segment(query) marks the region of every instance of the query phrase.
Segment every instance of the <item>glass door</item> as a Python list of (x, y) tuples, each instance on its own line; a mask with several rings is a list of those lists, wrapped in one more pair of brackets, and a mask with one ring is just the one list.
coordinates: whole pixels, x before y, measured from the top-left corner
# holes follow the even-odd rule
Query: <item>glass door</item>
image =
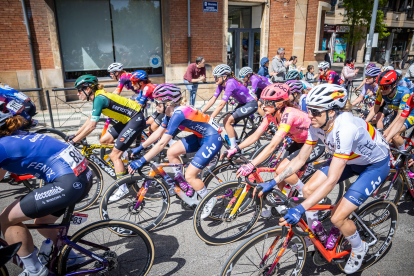
[(236, 35), (235, 31), (229, 31), (227, 35), (227, 64), (230, 66), (233, 71), (234, 72), (235, 72), (236, 64), (236, 48), (235, 50)]

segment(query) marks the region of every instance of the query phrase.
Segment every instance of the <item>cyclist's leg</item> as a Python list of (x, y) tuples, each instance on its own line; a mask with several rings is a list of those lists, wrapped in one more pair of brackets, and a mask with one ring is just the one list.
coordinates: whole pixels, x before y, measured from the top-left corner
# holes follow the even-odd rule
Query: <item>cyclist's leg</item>
[(113, 145), (114, 141), (119, 135), (121, 131), (125, 128), (125, 124), (119, 122), (116, 124), (107, 131), (100, 139), (100, 144), (103, 145)]
[[(293, 141), (286, 149), (284, 153), (281, 157), (282, 161), (277, 167), (275, 173), (275, 177), (283, 172), (283, 171), (293, 158), (297, 156), (299, 154), (300, 150), (303, 145), (303, 143), (298, 143)], [(295, 185), (297, 184), (299, 179), (298, 178), (296, 174), (293, 174), (285, 179), (285, 180), (278, 183), (279, 190), (283, 190), (283, 188), (285, 184), (285, 182), (291, 185)]]
[(235, 120), (233, 116), (234, 112), (233, 114), (229, 114), (223, 121), (224, 127), (228, 136), (230, 141), (231, 147), (232, 148), (236, 147), (236, 134), (234, 129), (233, 126), (235, 124)]
[[(171, 146), (170, 147), (167, 152), (167, 156), (169, 163), (180, 164), (181, 160), (178, 158), (179, 156), (187, 153), (186, 146), (184, 145), (188, 144), (186, 142), (187, 138), (194, 135), (190, 135), (175, 143)], [(176, 177), (178, 173), (181, 173), (181, 169), (177, 167), (172, 167), (173, 170), (175, 174)]]

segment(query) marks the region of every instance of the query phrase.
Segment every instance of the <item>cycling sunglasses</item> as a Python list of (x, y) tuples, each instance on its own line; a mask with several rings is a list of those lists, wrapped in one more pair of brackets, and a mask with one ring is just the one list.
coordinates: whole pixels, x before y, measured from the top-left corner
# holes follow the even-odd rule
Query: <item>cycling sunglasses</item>
[(264, 107), (265, 106), (277, 107), (276, 106), (276, 102), (272, 100), (263, 100)]
[(218, 79), (219, 78), (223, 76), (214, 76), (214, 80), (217, 81)]
[(383, 90), (387, 90), (391, 88), (393, 86), (391, 85), (382, 85), (381, 88)]
[(366, 76), (366, 79), (372, 79), (374, 77), (368, 76)]
[(322, 112), (321, 110), (311, 108), (307, 107), (308, 113), (312, 115), (314, 117), (321, 116)]

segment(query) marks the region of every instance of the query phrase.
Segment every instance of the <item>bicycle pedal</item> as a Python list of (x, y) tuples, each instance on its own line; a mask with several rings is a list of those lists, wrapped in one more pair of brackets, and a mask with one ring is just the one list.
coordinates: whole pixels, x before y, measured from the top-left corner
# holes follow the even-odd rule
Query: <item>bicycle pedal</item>
[(338, 259), (332, 259), (331, 262), (333, 264), (337, 264), (344, 263), (348, 260), (344, 258), (340, 258)]

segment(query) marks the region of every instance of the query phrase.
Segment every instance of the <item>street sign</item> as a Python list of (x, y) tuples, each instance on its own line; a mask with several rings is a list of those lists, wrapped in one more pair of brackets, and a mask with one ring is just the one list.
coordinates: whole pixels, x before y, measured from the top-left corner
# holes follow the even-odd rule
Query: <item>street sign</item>
[[(378, 47), (378, 33), (374, 33), (372, 44), (372, 47)], [(366, 46), (368, 45), (369, 35), (368, 33), (367, 35)]]
[(218, 2), (214, 1), (203, 1), (203, 12), (218, 12)]

